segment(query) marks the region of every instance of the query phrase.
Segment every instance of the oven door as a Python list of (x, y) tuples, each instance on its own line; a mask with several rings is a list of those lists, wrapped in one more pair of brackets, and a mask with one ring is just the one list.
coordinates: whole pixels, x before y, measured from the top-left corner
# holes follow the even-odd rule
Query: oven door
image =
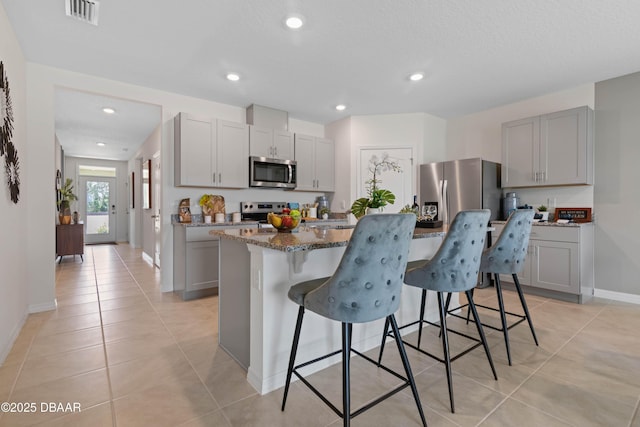
[(296, 186), (296, 161), (288, 160), (273, 159), (261, 157), (250, 157), (250, 187), (257, 187), (294, 189)]

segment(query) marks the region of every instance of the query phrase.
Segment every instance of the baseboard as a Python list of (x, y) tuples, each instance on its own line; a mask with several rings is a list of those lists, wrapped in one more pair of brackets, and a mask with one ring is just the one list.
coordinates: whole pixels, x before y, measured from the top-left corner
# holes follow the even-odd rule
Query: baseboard
[(35, 313), (47, 311), (56, 310), (57, 306), (57, 301), (54, 297), (53, 301), (44, 303), (37, 304), (33, 304), (28, 306), (28, 312), (31, 313)]
[(0, 350), (0, 366), (2, 366), (12, 348), (22, 329), (29, 315), (29, 311), (26, 309), (22, 317), (11, 333), (7, 342), (3, 346)]
[(640, 295), (631, 294), (612, 291), (605, 290), (601, 289), (594, 289), (594, 295), (595, 297), (608, 299), (622, 302), (636, 304), (640, 304)]

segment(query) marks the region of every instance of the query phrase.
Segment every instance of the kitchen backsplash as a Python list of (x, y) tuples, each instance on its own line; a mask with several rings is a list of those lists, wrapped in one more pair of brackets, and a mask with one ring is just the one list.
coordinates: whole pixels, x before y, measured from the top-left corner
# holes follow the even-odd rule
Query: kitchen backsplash
[(508, 191), (515, 191), (519, 196), (521, 205), (527, 204), (536, 208), (542, 205), (546, 205), (551, 213), (557, 207), (567, 207), (571, 208), (578, 207), (593, 207), (593, 186), (567, 186), (565, 187), (525, 188), (521, 188), (503, 189), (503, 194)]

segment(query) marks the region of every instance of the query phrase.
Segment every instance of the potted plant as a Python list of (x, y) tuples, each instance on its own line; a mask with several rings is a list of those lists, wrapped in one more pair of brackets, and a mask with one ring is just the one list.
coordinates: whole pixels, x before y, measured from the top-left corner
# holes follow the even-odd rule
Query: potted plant
[(59, 218), (60, 224), (71, 224), (72, 216), (70, 208), (70, 202), (77, 200), (77, 196), (73, 192), (73, 188), (72, 179), (66, 178), (65, 182), (58, 191), (58, 199), (57, 203), (59, 212)]
[(366, 181), (367, 197), (360, 198), (354, 201), (351, 207), (351, 211), (357, 219), (368, 213), (372, 213), (381, 212), (384, 206), (395, 203), (395, 196), (391, 191), (384, 189), (378, 187), (381, 181), (378, 177), (382, 172), (388, 171), (401, 172), (401, 169), (397, 162), (390, 159), (386, 152), (380, 160), (376, 155), (372, 156), (369, 162), (369, 170), (372, 174), (372, 178)]
[(548, 210), (547, 207), (545, 205), (541, 205), (537, 208), (538, 212), (542, 215), (541, 221), (548, 221), (549, 212), (546, 211)]

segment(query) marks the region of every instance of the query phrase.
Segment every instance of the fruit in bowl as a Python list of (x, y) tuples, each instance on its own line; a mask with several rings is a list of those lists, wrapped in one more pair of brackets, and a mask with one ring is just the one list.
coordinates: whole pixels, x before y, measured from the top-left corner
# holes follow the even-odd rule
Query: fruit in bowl
[(269, 213), (267, 217), (267, 222), (279, 231), (288, 232), (294, 229), (299, 225), (301, 217), (293, 212), (293, 214), (283, 214)]

